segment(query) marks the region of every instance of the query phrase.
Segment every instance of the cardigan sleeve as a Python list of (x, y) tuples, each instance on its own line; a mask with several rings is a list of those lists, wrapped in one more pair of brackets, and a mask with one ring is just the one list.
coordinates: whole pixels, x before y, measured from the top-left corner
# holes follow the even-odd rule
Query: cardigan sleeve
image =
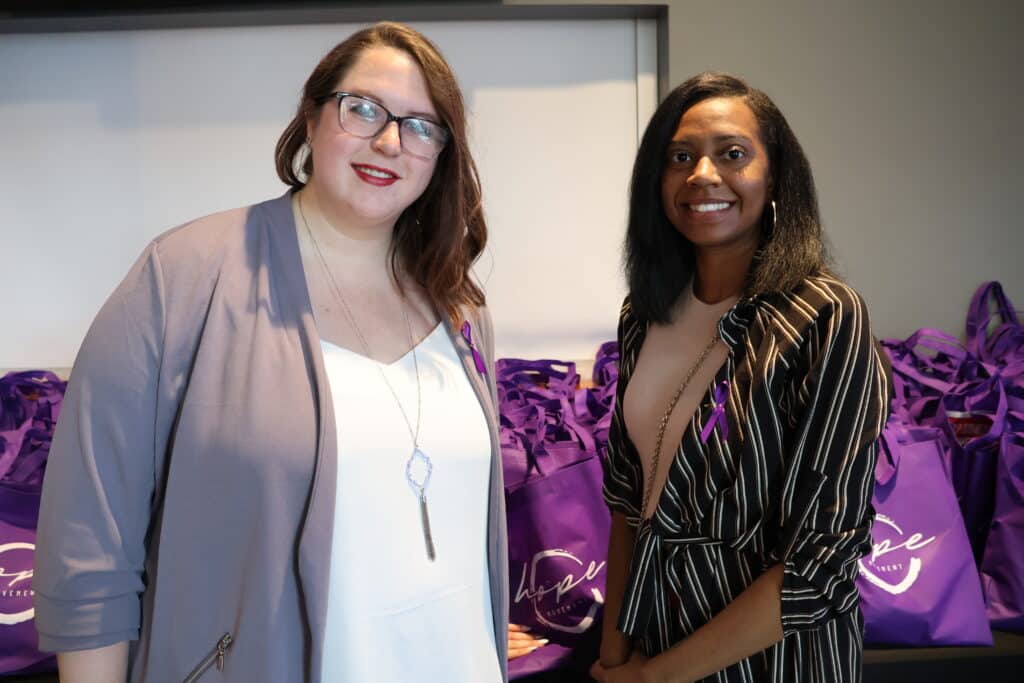
[(643, 481), (640, 462), (625, 427), (623, 412), (623, 399), (628, 379), (622, 371), (628, 354), (632, 354), (633, 350), (627, 348), (627, 338), (634, 337), (625, 330), (633, 325), (628, 297), (622, 307), (618, 323), (617, 338), (620, 354), (620, 371), (611, 423), (609, 428), (607, 453), (603, 463), (603, 495), (606, 503), (612, 511), (621, 513), (634, 525), (639, 524)]
[(155, 488), (155, 428), (158, 381), (163, 336), (164, 298), (159, 257), (155, 241), (148, 247), (99, 312), (86, 335), (75, 360), (48, 461), (42, 495), (33, 580), (36, 624), (41, 651), (64, 651), (96, 648), (139, 637), (140, 597), (145, 588), (145, 540)]
[(781, 618), (784, 634), (817, 627), (858, 605), (859, 595), (855, 583), (858, 559), (869, 551), (873, 510), (871, 506), (877, 441), (888, 412), (888, 380), (870, 331), (866, 308), (858, 295), (847, 287), (833, 292), (807, 333), (810, 371), (796, 382), (796, 394), (802, 407), (789, 448), (785, 489), (790, 500), (783, 500), (779, 554), (784, 560), (784, 574), (781, 598)]

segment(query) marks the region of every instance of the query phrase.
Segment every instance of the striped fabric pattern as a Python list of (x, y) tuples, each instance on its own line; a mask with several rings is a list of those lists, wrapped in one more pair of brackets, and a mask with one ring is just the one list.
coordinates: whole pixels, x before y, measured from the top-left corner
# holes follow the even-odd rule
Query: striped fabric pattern
[[(857, 292), (830, 275), (810, 276), (793, 292), (740, 300), (719, 322), (719, 332), (730, 351), (675, 450), (669, 476), (650, 520), (640, 520), (643, 473), (638, 454), (624, 427), (622, 401), (649, 325), (634, 315), (627, 297), (619, 320), (620, 374), (604, 477), (604, 495), (609, 508), (624, 515), (638, 533), (618, 626), (650, 657), (662, 652), (703, 625), (772, 565), (785, 564), (781, 607), (784, 638), (777, 644), (706, 679), (721, 682), (840, 682), (861, 680), (863, 623), (855, 581), (857, 559), (869, 551), (876, 442), (889, 412), (890, 378), (870, 329), (866, 307)], [(717, 427), (705, 444), (699, 434), (711, 416), (711, 388), (728, 380), (727, 439)]]

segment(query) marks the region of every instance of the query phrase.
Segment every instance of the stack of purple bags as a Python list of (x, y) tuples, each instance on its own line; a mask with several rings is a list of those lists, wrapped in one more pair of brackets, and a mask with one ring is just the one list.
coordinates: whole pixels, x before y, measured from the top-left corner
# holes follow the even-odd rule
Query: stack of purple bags
[(977, 290), (968, 312), (964, 344), (941, 330), (921, 329), (906, 340), (887, 340), (882, 343), (893, 365), (894, 395), (892, 416), (880, 442), (874, 502), (877, 516), (873, 531), (873, 553), (861, 561), (859, 582), (866, 625), (865, 642), (918, 645), (965, 645), (992, 644), (991, 628), (1024, 631), (1024, 328), (998, 282), (989, 282)]
[(593, 387), (582, 388), (574, 364), (548, 360), (499, 359), (495, 365), (501, 418), (501, 439), (509, 534), (509, 546), (511, 622), (529, 627), (534, 636), (548, 638), (550, 644), (510, 663), (511, 678), (578, 665), (588, 666), (593, 657), (580, 653), (599, 636), (595, 627), (604, 602), (605, 572), (610, 515), (603, 501), (601, 458), (606, 447), (615, 396), (618, 362), (617, 344), (612, 341), (601, 346), (595, 359)]
[(51, 372), (29, 371), (8, 374), (0, 378), (0, 674), (54, 670), (54, 658), (39, 653), (37, 635), (33, 625), (32, 588), (32, 568), (41, 489), (47, 456), (67, 384)]
[(496, 377), (501, 419), (500, 434), (503, 456), (505, 486), (508, 490), (517, 488), (533, 476), (542, 476), (548, 472), (603, 453), (607, 443), (618, 373), (618, 352), (616, 342), (605, 342), (599, 349), (595, 359), (593, 374), (593, 387), (581, 389), (579, 376), (574, 363), (551, 360), (498, 359), (496, 363)]

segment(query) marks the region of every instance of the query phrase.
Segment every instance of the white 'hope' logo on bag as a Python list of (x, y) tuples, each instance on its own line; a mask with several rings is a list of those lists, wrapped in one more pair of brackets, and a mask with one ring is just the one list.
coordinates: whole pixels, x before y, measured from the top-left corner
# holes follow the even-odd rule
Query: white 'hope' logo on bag
[[(604, 601), (601, 591), (596, 587), (589, 588), (590, 598), (579, 596), (570, 603), (561, 601), (563, 597), (582, 583), (593, 581), (605, 566), (605, 562), (591, 561), (586, 565), (571, 552), (560, 549), (550, 549), (537, 552), (530, 563), (524, 563), (520, 581), (512, 602), (518, 603), (525, 598), (531, 601), (537, 620), (549, 628), (566, 633), (583, 634), (594, 622), (597, 613)], [(584, 567), (582, 574), (575, 574)]]
[[(34, 612), (31, 603), (33, 592), (31, 588), (32, 570), (18, 571), (7, 569), (7, 564), (26, 556), (30, 561), (35, 548), (34, 544), (25, 542), (0, 543), (0, 625), (13, 625), (33, 619)], [(24, 609), (27, 603), (28, 608)]]
[(914, 585), (922, 569), (922, 560), (911, 553), (928, 545), (935, 540), (936, 536), (925, 538), (921, 533), (914, 533), (905, 538), (903, 530), (891, 518), (878, 513), (872, 532), (873, 544), (872, 552), (868, 557), (858, 560), (859, 571), (869, 583), (893, 595), (903, 594)]

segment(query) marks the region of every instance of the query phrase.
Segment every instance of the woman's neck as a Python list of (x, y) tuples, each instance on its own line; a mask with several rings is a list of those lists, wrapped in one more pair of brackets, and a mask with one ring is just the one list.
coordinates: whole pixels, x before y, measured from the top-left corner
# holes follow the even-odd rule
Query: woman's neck
[(296, 197), (301, 215), (314, 241), (314, 245), (330, 265), (333, 272), (345, 279), (357, 280), (368, 284), (379, 280), (382, 284), (391, 272), (390, 251), (393, 226), (368, 226), (356, 225), (331, 210), (330, 204), (322, 200), (314, 185), (311, 183), (297, 193)]
[(693, 284), (694, 297), (707, 304), (715, 304), (728, 298), (740, 296), (746, 288), (749, 273), (755, 250), (748, 245), (730, 245), (722, 247), (698, 249), (696, 255), (696, 266)]

